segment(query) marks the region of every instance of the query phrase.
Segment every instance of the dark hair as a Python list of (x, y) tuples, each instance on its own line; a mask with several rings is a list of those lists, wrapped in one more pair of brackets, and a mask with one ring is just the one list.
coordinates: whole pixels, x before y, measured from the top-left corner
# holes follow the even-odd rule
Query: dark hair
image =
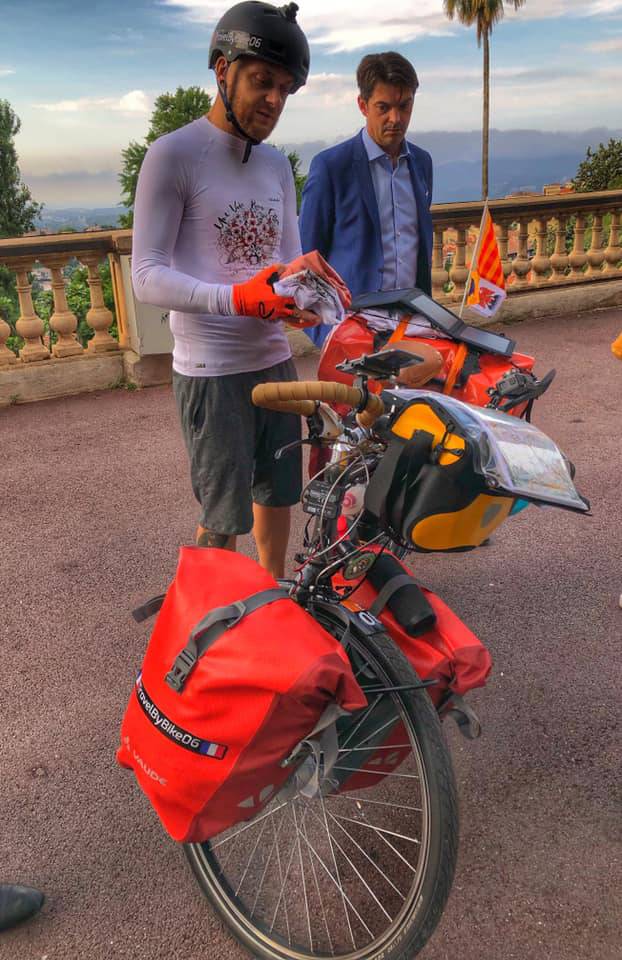
[(419, 84), (416, 72), (411, 63), (399, 53), (390, 51), (377, 54), (366, 55), (361, 61), (357, 69), (357, 81), (361, 97), (367, 101), (372, 95), (375, 87), (378, 82), (389, 84), (415, 92)]

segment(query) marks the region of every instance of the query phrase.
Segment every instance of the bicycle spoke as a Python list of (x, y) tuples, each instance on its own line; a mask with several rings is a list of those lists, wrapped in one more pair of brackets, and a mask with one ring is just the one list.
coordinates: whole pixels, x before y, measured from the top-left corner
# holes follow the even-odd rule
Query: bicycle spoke
[[(327, 919), (320, 887), (318, 880), (314, 862), (309, 851), (307, 852), (316, 890), (321, 909), (329, 945), (330, 952), (334, 957), (335, 953)], [(303, 824), (302, 829), (305, 839), (309, 842), (306, 833), (306, 829)]]
[[(296, 849), (296, 841), (294, 838), (286, 872), (282, 884), (270, 929), (270, 933), (273, 930), (281, 900), (282, 900), (285, 887), (293, 861), (294, 856)], [(290, 941), (290, 947), (291, 945), (291, 939)], [(287, 910), (286, 905), (285, 908)]]
[(334, 770), (341, 770), (356, 773), (366, 774), (378, 777), (379, 776), (383, 778), (394, 777), (405, 779), (413, 779), (417, 780), (421, 779), (417, 775), (400, 773), (374, 770), (366, 770), (362, 768), (353, 768), (340, 765), (335, 765)]
[(372, 800), (365, 797), (356, 797), (348, 794), (339, 793), (335, 794), (332, 794), (327, 798), (331, 800), (344, 799), (354, 801), (358, 803), (365, 803), (390, 807), (402, 810), (421, 813), (423, 812), (422, 808), (401, 804), (392, 803), (387, 801)]
[(283, 816), (277, 833), (274, 823), (272, 819), (271, 824), (273, 828), (274, 838), (273, 844), (267, 859), (259, 886), (258, 887), (251, 912), (251, 917), (254, 916), (257, 905), (263, 886), (272, 857), (278, 845), (278, 839), (285, 821)]
[[(397, 893), (403, 901), (405, 898), (380, 868), (344, 827), (339, 824), (334, 816), (328, 811), (328, 815), (345, 834), (358, 849)], [(389, 921), (393, 919), (380, 902), (371, 888), (355, 865), (350, 859), (335, 837), (333, 835), (333, 841), (344, 857), (348, 862), (372, 897), (376, 902)]]
[(347, 746), (356, 732), (359, 728), (371, 714), (382, 698), (378, 697), (371, 706), (366, 709), (363, 715), (356, 724), (354, 728), (350, 731), (347, 737), (342, 744), (343, 747)]
[[(336, 880), (322, 858), (308, 840), (303, 834), (303, 838), (308, 845), (308, 849), (311, 851), (340, 893), (344, 901), (344, 905), (348, 904), (373, 941), (374, 935), (354, 906), (344, 890), (340, 880)], [(356, 951), (357, 947), (352, 930), (349, 915), (346, 908), (345, 912), (354, 948)], [(330, 844), (332, 851), (332, 838)], [(329, 838), (330, 833), (327, 830)]]
[(313, 941), (309, 908), (304, 867), (300, 839), (301, 832), (298, 827), (295, 803), (292, 807), (292, 811), (297, 837), (297, 843), (299, 856), (304, 898), (310, 949), (313, 953)]
[(258, 825), (264, 819), (272, 816), (284, 807), (291, 803), (291, 800), (286, 800), (274, 809), (266, 812), (260, 816), (247, 823), (241, 828), (214, 844), (210, 844), (210, 849), (213, 851), (219, 847), (227, 843), (249, 829)]
[[(277, 852), (277, 860), (279, 875), (282, 885), (282, 890), (285, 883), (283, 876), (279, 847), (277, 843), (276, 854)], [(288, 943), (291, 947), (291, 932), (287, 907), (287, 901), (284, 902), (285, 912), (285, 918), (287, 930)], [(281, 822), (278, 833), (279, 835), (285, 821), (285, 813), (282, 814)], [(273, 821), (272, 820), (273, 831), (275, 834), (275, 843), (277, 839), (277, 832)], [(277, 913), (278, 911), (278, 903), (277, 905)]]
[(343, 906), (348, 926), (354, 949), (356, 950), (357, 947), (353, 932), (349, 915), (346, 904), (346, 897), (340, 877), (329, 828), (324, 799), (320, 791), (320, 799), (325, 827), (337, 878), (339, 888), (341, 892)]
[(352, 818), (337, 815), (337, 819), (352, 823), (375, 831), (381, 834), (387, 834), (394, 837), (405, 840), (414, 844), (421, 845), (421, 841), (415, 838), (407, 836), (403, 834), (374, 825), (361, 820), (356, 820)]
[(380, 874), (385, 880), (389, 884), (402, 900), (405, 900), (405, 896), (401, 892), (373, 859), (355, 839), (345, 827), (339, 823), (336, 817), (329, 812), (328, 815), (345, 834), (350, 840)]
[(416, 874), (416, 870), (409, 862), (397, 849), (382, 833), (378, 833), (379, 838), (385, 843), (408, 868), (411, 871)]
[(241, 878), (235, 891), (236, 898), (238, 896), (245, 879), (247, 875), (262, 837), (269, 820), (265, 820), (256, 841)]
[[(354, 672), (368, 697), (365, 706), (338, 725), (337, 755), (332, 785), (327, 777), (327, 792), (307, 798), (292, 791), (282, 792), (253, 820), (241, 822), (209, 843), (197, 845), (187, 853), (197, 873), (205, 876), (205, 894), (224, 914), (231, 931), (256, 955), (260, 952), (308, 960), (321, 957), (334, 960), (386, 952), (405, 952), (415, 929), (425, 939), (433, 902), (439, 916), (446, 898), (449, 880), (441, 888), (438, 876), (448, 877), (453, 858), (446, 856), (447, 869), (440, 863), (438, 850), (430, 844), (430, 832), (440, 827), (456, 828), (450, 801), (439, 809), (430, 806), (436, 781), (428, 782), (425, 752), (419, 747), (427, 735), (434, 745), (439, 732), (423, 716), (420, 728), (407, 697), (397, 691), (408, 686), (409, 674), (395, 656), (391, 662), (388, 640), (353, 636), (347, 649)], [(317, 608), (317, 620), (339, 639), (344, 630), (331, 611)], [(448, 763), (439, 748), (433, 758), (439, 767)]]
[[(377, 736), (389, 727), (393, 726), (396, 722), (400, 721), (397, 715), (384, 723), (371, 734), (365, 736), (357, 745), (356, 750), (361, 749), (363, 744), (367, 741)], [(377, 749), (370, 744), (366, 749), (372, 750)], [(342, 743), (342, 749), (346, 746), (349, 740)], [(348, 753), (356, 748), (350, 748), (350, 750), (345, 752)]]

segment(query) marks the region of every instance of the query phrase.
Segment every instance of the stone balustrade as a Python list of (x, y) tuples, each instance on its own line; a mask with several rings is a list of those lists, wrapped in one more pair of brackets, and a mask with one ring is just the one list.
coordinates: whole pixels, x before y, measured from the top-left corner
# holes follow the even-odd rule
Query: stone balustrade
[[(539, 291), (622, 278), (622, 190), (597, 193), (524, 197), (490, 201), (489, 207), (496, 231), (508, 292), (508, 305), (516, 294)], [(482, 216), (483, 202), (434, 205), (432, 209), (434, 236), (432, 277), (434, 299), (451, 303), (462, 302), (469, 273), (469, 265)], [(449, 270), (445, 270), (446, 250), (455, 246)], [(585, 240), (589, 221), (591, 240), (587, 249)], [(606, 247), (603, 241), (605, 222), (609, 227)]]
[[(9, 403), (93, 390), (134, 379), (141, 385), (163, 381), (170, 372), (170, 354), (161, 354), (158, 378), (136, 374), (143, 358), (143, 342), (138, 325), (153, 322), (153, 308), (149, 320), (140, 319), (145, 311), (135, 303), (130, 289), (128, 259), (131, 254), (132, 230), (115, 230), (0, 240), (0, 264), (15, 272), (20, 312), (15, 331), (24, 340), (18, 355), (6, 346), (11, 330), (0, 314), (0, 406)], [(622, 303), (622, 190), (597, 193), (522, 197), (493, 201), (489, 205), (496, 232), (509, 296), (496, 319), (509, 320)], [(471, 259), (483, 209), (482, 202), (433, 205), (433, 229), (432, 296), (456, 309), (463, 302)], [(76, 337), (77, 319), (68, 307), (63, 269), (73, 257), (87, 268), (91, 303), (85, 319), (95, 333), (84, 349)], [(50, 270), (54, 309), (49, 324), (56, 337), (51, 347), (44, 343), (44, 323), (34, 310), (29, 273), (39, 263)], [(118, 341), (109, 332), (113, 317), (105, 305), (97, 265), (107, 257), (111, 263)]]
[[(15, 331), (24, 341), (18, 356), (6, 347), (6, 342), (11, 332), (8, 324), (0, 317), (0, 367), (21, 363), (25, 364), (119, 351), (120, 344), (108, 331), (114, 319), (109, 309), (105, 306), (98, 266), (114, 250), (113, 237), (118, 231), (16, 238), (0, 241), (0, 265), (7, 267), (15, 273), (20, 312)], [(95, 333), (84, 349), (77, 339), (76, 334), (78, 322), (67, 303), (63, 268), (74, 258), (87, 268), (91, 304), (85, 320)], [(50, 270), (54, 309), (50, 319), (50, 327), (58, 336), (50, 350), (43, 342), (44, 322), (34, 311), (29, 274), (37, 262)]]

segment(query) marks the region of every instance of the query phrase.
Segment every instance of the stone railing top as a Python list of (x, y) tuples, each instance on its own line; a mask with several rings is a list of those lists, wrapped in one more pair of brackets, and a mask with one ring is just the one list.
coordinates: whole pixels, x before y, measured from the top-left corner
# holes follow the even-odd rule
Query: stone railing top
[[(0, 263), (10, 266), (12, 262), (42, 259), (54, 253), (80, 258), (80, 254), (96, 253), (103, 258), (107, 253), (132, 254), (132, 229), (120, 229), (12, 238), (0, 240)], [(575, 213), (605, 212), (622, 209), (622, 189), (588, 193), (572, 193), (547, 196), (536, 195), (489, 201), (489, 206), (494, 222), (508, 223), (514, 220), (531, 220), (541, 217), (569, 216)], [(482, 200), (457, 203), (433, 204), (431, 210), (435, 226), (444, 228), (477, 224), (481, 218), (483, 204)]]
[(13, 261), (25, 258), (35, 259), (52, 254), (64, 254), (78, 257), (82, 254), (97, 253), (103, 257), (110, 252), (131, 253), (132, 230), (104, 230), (81, 233), (66, 233), (12, 238), (0, 240), (0, 263), (8, 265)]
[[(622, 208), (622, 190), (610, 190), (601, 192), (560, 194), (549, 196), (537, 195), (488, 201), (493, 220), (534, 219), (540, 216), (554, 217), (558, 214), (571, 215), (576, 212), (585, 212), (614, 210)], [(483, 201), (470, 201), (461, 203), (433, 204), (431, 210), (435, 224), (449, 227), (457, 223), (479, 223), (484, 205)]]

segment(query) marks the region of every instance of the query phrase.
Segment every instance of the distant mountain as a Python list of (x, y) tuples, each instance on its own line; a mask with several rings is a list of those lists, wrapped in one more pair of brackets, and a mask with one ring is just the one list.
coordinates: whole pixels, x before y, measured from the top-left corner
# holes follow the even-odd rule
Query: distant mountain
[[(490, 196), (495, 199), (520, 190), (541, 191), (544, 184), (562, 182), (574, 176), (581, 161), (585, 158), (588, 146), (595, 147), (611, 138), (622, 139), (622, 130), (594, 129), (578, 132), (547, 132), (532, 130), (492, 130), (490, 142)], [(434, 203), (460, 202), (478, 199), (481, 194), (481, 131), (453, 132), (411, 130), (408, 138), (431, 153), (434, 163)], [(283, 145), (287, 151), (294, 150), (300, 155), (302, 170), (306, 173), (314, 155), (340, 140), (330, 143), (319, 141)]]
[(36, 223), (37, 228), (56, 231), (66, 228), (72, 228), (78, 231), (82, 231), (89, 227), (98, 225), (116, 227), (118, 226), (118, 218), (128, 210), (121, 206), (90, 208), (83, 207), (75, 208), (56, 208), (45, 206), (42, 214)]
[[(562, 182), (574, 176), (589, 147), (596, 149), (601, 142), (607, 143), (610, 138), (622, 140), (622, 129), (596, 128), (577, 132), (546, 132), (534, 130), (492, 130), (490, 146), (490, 198), (497, 198), (522, 190), (541, 191), (544, 184)], [(409, 132), (409, 139), (430, 152), (434, 163), (434, 203), (461, 202), (477, 199), (481, 196), (481, 134), (479, 130), (462, 132), (442, 131), (419, 131), (415, 129)], [(70, 207), (58, 208), (46, 205), (37, 226), (53, 231), (68, 227), (81, 231), (92, 225), (116, 226), (120, 215), (127, 211), (123, 206), (95, 207)], [(294, 151), (300, 156), (302, 171), (306, 173), (313, 158), (320, 151), (341, 141), (352, 134), (330, 141), (316, 140), (299, 143), (277, 144), (288, 152)], [(77, 179), (72, 189), (79, 195), (81, 183)]]

